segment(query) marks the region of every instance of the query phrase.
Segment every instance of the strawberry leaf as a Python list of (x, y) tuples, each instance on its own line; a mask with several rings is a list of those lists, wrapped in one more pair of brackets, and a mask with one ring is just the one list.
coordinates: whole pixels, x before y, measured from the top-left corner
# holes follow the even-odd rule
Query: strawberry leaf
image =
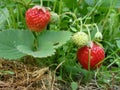
[(45, 31), (41, 32), (39, 36), (38, 37), (38, 45), (36, 50), (34, 50), (34, 41), (35, 39), (32, 33), (28, 30), (4, 30), (6, 31), (1, 31), (0, 34), (0, 56), (1, 58), (10, 59), (17, 59), (25, 56), (28, 55), (39, 58), (47, 57), (53, 55), (54, 55), (54, 54), (56, 50), (54, 49), (56, 49), (64, 44), (70, 39), (71, 35), (71, 33), (67, 31)]
[(1, 58), (10, 59), (15, 59), (20, 58), (26, 55), (26, 54), (23, 53), (19, 51), (17, 47), (20, 45), (22, 45), (26, 46), (30, 48), (32, 48), (33, 43), (34, 41), (34, 37), (32, 33), (30, 31), (26, 30), (4, 30), (6, 31), (1, 31), (0, 34), (0, 56)]
[(18, 49), (22, 52), (28, 55), (32, 55), (30, 56), (41, 58), (50, 56), (54, 54), (55, 53), (55, 49), (61, 46), (67, 42), (65, 41), (68, 41), (70, 39), (71, 35), (71, 33), (66, 31), (56, 31), (58, 32), (54, 31), (43, 31), (38, 37), (38, 49), (35, 51), (34, 51), (28, 47), (21, 45), (22, 46), (18, 46)]
[(20, 51), (23, 53), (26, 53), (24, 54), (28, 55), (39, 58), (50, 56), (54, 54), (55, 52), (54, 48), (50, 47), (52, 46), (47, 47), (43, 47), (39, 50), (34, 51), (30, 48), (26, 46), (22, 45), (21, 45), (17, 47), (19, 50)]
[(39, 58), (47, 57), (52, 55), (54, 54), (56, 50), (55, 49), (61, 46), (67, 42), (70, 38), (71, 37), (71, 33), (67, 31), (45, 31), (41, 32), (39, 36), (38, 37), (38, 45), (36, 50), (34, 50), (34, 41), (35, 39), (33, 33), (28, 30), (7, 30), (5, 31), (1, 31), (0, 34), (0, 56), (1, 58), (10, 59), (17, 59), (25, 56), (28, 55)]
[(71, 33), (67, 31), (45, 31), (41, 33), (39, 37), (39, 47), (38, 48), (44, 47), (47, 46), (48, 48), (49, 44), (51, 46), (53, 46), (53, 48), (57, 48), (61, 46), (67, 42), (65, 41), (68, 41), (70, 39), (71, 35)]

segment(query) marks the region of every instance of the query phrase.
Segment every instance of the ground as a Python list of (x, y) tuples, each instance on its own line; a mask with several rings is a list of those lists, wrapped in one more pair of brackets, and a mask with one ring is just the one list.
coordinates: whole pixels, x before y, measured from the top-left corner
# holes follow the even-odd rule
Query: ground
[[(38, 67), (34, 65), (34, 66), (32, 65), (23, 63), (19, 61), (12, 61), (4, 60), (0, 60), (0, 90), (73, 90), (70, 88), (70, 84), (64, 81), (60, 81), (56, 79), (54, 72), (52, 71), (47, 67)], [(99, 88), (98, 88), (94, 80), (91, 81), (91, 82), (85, 85), (81, 84), (79, 84), (78, 90), (103, 90)], [(115, 87), (114, 89), (108, 89), (111, 90), (119, 90), (119, 87)]]

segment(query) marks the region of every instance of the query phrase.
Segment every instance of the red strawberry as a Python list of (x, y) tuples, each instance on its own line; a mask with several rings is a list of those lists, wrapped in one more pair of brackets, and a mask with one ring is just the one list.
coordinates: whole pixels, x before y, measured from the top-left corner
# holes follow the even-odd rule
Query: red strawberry
[[(100, 66), (99, 61), (100, 62), (105, 58), (105, 54), (104, 49), (95, 43), (93, 42), (91, 42), (90, 47), (86, 46), (83, 47), (78, 50), (77, 55), (78, 60), (83, 67), (84, 68), (87, 70), (90, 69), (95, 69)], [(98, 66), (95, 65), (99, 64)], [(90, 67), (90, 68), (87, 67), (91, 66)]]
[(26, 23), (29, 29), (33, 31), (37, 31), (38, 32), (42, 30), (46, 27), (50, 20), (50, 13), (45, 7), (35, 6), (34, 7), (27, 10), (25, 16), (26, 14)]

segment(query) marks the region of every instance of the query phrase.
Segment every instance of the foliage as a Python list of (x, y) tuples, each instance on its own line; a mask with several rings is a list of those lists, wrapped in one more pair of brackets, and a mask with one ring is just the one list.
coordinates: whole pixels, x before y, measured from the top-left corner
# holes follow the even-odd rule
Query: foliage
[[(53, 12), (54, 12), (58, 14), (60, 19), (55, 23), (49, 23), (48, 27), (46, 29), (51, 31), (46, 31), (41, 33), (39, 36), (39, 45), (37, 48), (38, 51), (36, 55), (32, 49), (30, 48), (33, 47), (34, 38), (35, 38), (32, 33), (26, 30), (27, 29), (25, 21), (25, 12), (28, 8), (40, 3), (40, 0), (2, 0), (0, 3), (0, 31), (1, 29), (0, 36), (0, 56), (4, 55), (4, 57), (14, 59), (18, 58), (19, 53), (21, 57), (25, 55), (31, 55), (35, 57), (41, 57), (48, 56), (54, 53), (56, 54), (55, 55), (41, 59), (36, 59), (37, 64), (39, 65), (43, 65), (50, 66), (50, 67), (53, 71), (58, 65), (59, 64), (64, 61), (64, 62), (59, 68), (57, 71), (56, 75), (58, 79), (67, 81), (71, 82), (71, 87), (73, 90), (76, 89), (77, 85), (75, 81), (80, 80), (81, 82), (79, 83), (85, 83), (91, 80), (91, 78), (95, 80), (96, 82), (97, 87), (104, 89), (106, 89), (108, 85), (110, 88), (112, 84), (116, 84), (116, 85), (120, 83), (120, 52), (119, 54), (120, 48), (120, 0), (43, 0), (43, 5), (50, 8), (52, 13)], [(67, 32), (75, 33), (81, 30), (81, 26), (82, 27), (82, 31), (88, 33), (86, 26), (88, 27), (91, 35), (91, 39), (93, 40), (98, 28), (101, 33), (102, 33), (103, 37), (102, 41), (100, 42), (104, 48), (106, 55), (106, 57), (103, 62), (101, 68), (94, 71), (85, 71), (77, 61), (76, 54), (78, 47), (74, 45), (74, 44), (71, 40), (65, 44), (64, 44), (66, 40), (68, 40), (70, 33), (66, 33), (62, 32), (63, 30)], [(41, 53), (41, 48), (42, 48), (47, 51), (41, 56), (37, 55)], [(17, 47), (17, 48), (13, 46), (14, 42), (15, 41), (22, 46)], [(9, 52), (13, 49), (14, 53), (9, 53), (7, 57), (4, 52)], [(50, 32), (54, 32), (57, 31), (59, 36), (55, 34)], [(44, 45), (48, 45), (52, 50), (50, 50)], [(22, 33), (23, 33), (20, 39), (19, 37), (20, 33)], [(61, 47), (57, 47), (57, 43), (58, 45), (62, 46)], [(49, 38), (49, 37), (54, 36), (54, 38)], [(25, 30), (20, 30), (18, 31), (18, 29), (23, 29)], [(7, 48), (6, 50), (4, 49), (4, 50), (1, 48)], [(26, 33), (30, 33), (27, 36)], [(55, 44), (56, 46), (55, 48), (53, 44)], [(56, 47), (58, 49), (55, 52)], [(63, 35), (63, 36), (60, 34), (65, 33)], [(57, 37), (62, 37), (60, 38), (55, 38)], [(54, 42), (53, 39), (56, 41)], [(48, 37), (46, 37), (47, 34)], [(11, 35), (9, 34), (12, 33)], [(40, 43), (43, 42), (45, 43)]]
[[(66, 31), (57, 31), (59, 32), (51, 31), (45, 31), (41, 33), (40, 34), (38, 37), (38, 43), (34, 43), (35, 38), (32, 33), (33, 32), (31, 32), (27, 30), (4, 30), (6, 31), (1, 31), (0, 34), (0, 57), (6, 59), (17, 59), (22, 57), (26, 55), (31, 55), (29, 56), (37, 57), (41, 58), (53, 55), (55, 52), (55, 48), (57, 48), (66, 43), (67, 39), (68, 41), (71, 35), (71, 33)], [(34, 44), (38, 44), (35, 48)], [(33, 49), (36, 48), (36, 50)]]

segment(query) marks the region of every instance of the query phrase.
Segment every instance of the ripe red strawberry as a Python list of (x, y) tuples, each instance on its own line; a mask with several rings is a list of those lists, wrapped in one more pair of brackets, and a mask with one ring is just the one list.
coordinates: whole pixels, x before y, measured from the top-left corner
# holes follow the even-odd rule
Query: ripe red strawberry
[(37, 31), (38, 32), (42, 30), (46, 27), (50, 20), (50, 13), (45, 7), (35, 6), (34, 7), (27, 10), (25, 16), (26, 14), (26, 23), (29, 29), (33, 31)]
[[(94, 42), (91, 42), (89, 47), (87, 46), (81, 47), (83, 48), (78, 49), (77, 56), (78, 60), (84, 69), (85, 67), (86, 70), (91, 69), (95, 69), (100, 66), (99, 61), (100, 63), (105, 57), (105, 53), (103, 48), (98, 45)], [(99, 64), (98, 66), (95, 65)], [(90, 68), (87, 67), (91, 66), (90, 67)]]

